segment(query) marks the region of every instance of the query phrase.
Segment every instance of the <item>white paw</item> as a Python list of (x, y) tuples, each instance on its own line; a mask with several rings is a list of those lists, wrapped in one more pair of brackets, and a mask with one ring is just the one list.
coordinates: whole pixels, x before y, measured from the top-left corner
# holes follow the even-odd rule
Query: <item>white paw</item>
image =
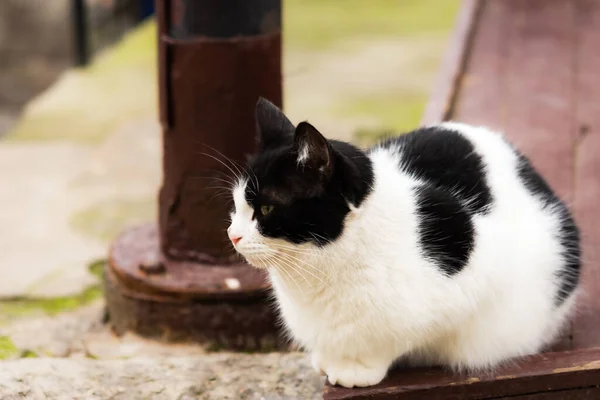
[(328, 380), (332, 385), (338, 385), (349, 388), (356, 387), (366, 387), (375, 385), (381, 382), (387, 374), (388, 365), (381, 365), (373, 367), (368, 367), (360, 363), (353, 361), (346, 361), (337, 364), (329, 365), (325, 369)]
[(311, 355), (311, 363), (313, 368), (317, 373), (321, 375), (325, 375), (325, 372), (323, 367), (322, 366), (322, 362), (320, 357), (318, 353), (314, 351)]

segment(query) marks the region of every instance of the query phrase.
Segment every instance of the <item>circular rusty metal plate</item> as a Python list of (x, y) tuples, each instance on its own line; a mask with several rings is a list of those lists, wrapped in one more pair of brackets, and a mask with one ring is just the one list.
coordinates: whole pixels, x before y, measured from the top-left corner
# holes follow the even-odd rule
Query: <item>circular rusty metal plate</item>
[(105, 273), (105, 293), (110, 322), (118, 335), (130, 330), (147, 337), (157, 337), (170, 341), (197, 341), (206, 342), (225, 348), (266, 350), (286, 347), (281, 338), (276, 312), (269, 295), (269, 285), (264, 272), (247, 264), (227, 265), (204, 265), (191, 262), (172, 261), (163, 257), (159, 249), (158, 230), (155, 224), (148, 224), (127, 230), (113, 244)]

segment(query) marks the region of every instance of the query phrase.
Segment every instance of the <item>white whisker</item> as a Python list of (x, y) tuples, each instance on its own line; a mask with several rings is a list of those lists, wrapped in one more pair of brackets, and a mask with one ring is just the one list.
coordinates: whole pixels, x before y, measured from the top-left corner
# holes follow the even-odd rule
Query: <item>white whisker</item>
[(276, 254), (280, 257), (287, 259), (289, 263), (295, 266), (301, 270), (311, 275), (312, 276), (328, 288), (329, 288), (329, 285), (321, 278), (314, 273), (304, 268), (298, 264), (294, 264), (294, 260), (302, 263), (312, 268), (316, 271), (319, 271), (319, 269), (312, 265), (302, 260), (285, 253), (274, 253)]

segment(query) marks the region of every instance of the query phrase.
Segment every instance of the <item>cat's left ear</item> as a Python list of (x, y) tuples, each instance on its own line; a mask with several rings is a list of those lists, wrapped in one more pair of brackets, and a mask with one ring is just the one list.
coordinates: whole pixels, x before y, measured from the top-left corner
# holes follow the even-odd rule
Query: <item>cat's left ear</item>
[(256, 104), (255, 113), (258, 134), (257, 139), (259, 151), (276, 148), (291, 143), (292, 138), (295, 128), (292, 123), (279, 108), (265, 98), (260, 97)]
[(330, 176), (333, 169), (333, 151), (327, 139), (313, 126), (307, 122), (301, 122), (297, 127), (295, 131), (294, 148), (297, 154), (297, 161), (298, 165), (307, 166), (320, 172), (326, 176)]

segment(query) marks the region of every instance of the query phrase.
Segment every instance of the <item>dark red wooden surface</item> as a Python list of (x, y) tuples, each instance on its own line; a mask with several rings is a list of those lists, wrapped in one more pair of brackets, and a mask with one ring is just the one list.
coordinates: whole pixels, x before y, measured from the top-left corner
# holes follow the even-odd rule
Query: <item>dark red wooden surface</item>
[[(441, 70), (441, 78), (423, 120), (423, 125), (447, 119), (487, 126), (504, 132), (517, 148), (526, 153), (560, 196), (571, 206), (581, 230), (583, 251), (582, 285), (584, 292), (579, 301), (577, 314), (563, 340), (553, 348), (557, 352), (533, 356), (522, 360), (510, 370), (490, 376), (459, 377), (436, 368), (396, 370), (382, 383), (372, 388), (348, 389), (326, 386), (325, 399), (486, 399), (512, 398), (532, 400), (551, 399), (600, 399), (600, 350), (593, 347), (600, 347), (600, 0), (478, 0), (474, 3), (468, 0), (463, 2), (463, 11), (447, 56)], [(467, 20), (464, 15), (471, 15), (474, 21)]]
[(576, 121), (577, 139), (574, 151), (575, 163), (574, 179), (575, 195), (574, 204), (577, 220), (582, 230), (584, 255), (583, 284), (585, 294), (579, 314), (575, 321), (573, 336), (575, 347), (600, 346), (600, 0), (579, 0), (575, 19), (577, 43), (577, 56), (574, 62), (578, 71), (575, 82), (576, 94)]
[(600, 0), (479, 0), (479, 7), (471, 44), (462, 46), (470, 51), (463, 53), (465, 66), (447, 119), (488, 126), (502, 131), (522, 151), (527, 154), (561, 197), (571, 206), (582, 232), (583, 254), (583, 291), (572, 331), (572, 341), (562, 345), (572, 348), (600, 347), (600, 208), (597, 204), (600, 192)]
[(473, 41), (472, 38), (475, 31), (477, 16), (481, 9), (479, 0), (465, 0), (457, 16), (455, 23), (456, 28), (443, 60), (438, 78), (436, 80), (435, 90), (428, 103), (423, 115), (423, 119), (428, 124), (438, 123), (444, 120), (450, 115), (457, 91), (457, 87), (461, 82), (465, 59), (464, 54), (469, 51)]
[[(459, 81), (454, 94), (454, 101), (448, 114), (444, 115), (442, 119), (456, 119), (456, 110), (459, 109), (464, 122), (487, 125), (493, 128), (501, 128), (503, 111), (499, 104), (499, 96), (504, 92), (504, 72), (506, 68), (506, 55), (509, 44), (506, 38), (505, 26), (509, 23), (510, 15), (507, 8), (503, 2), (497, 1), (490, 2), (477, 0), (479, 10), (474, 26), (470, 46), (465, 46), (466, 50), (462, 55), (462, 64), (466, 67), (461, 71)], [(468, 96), (461, 96), (466, 91), (470, 92)], [(428, 119), (423, 123), (431, 123)], [(437, 91), (436, 86), (433, 97)], [(485, 23), (480, 22), (485, 19)]]
[(439, 368), (420, 368), (397, 370), (382, 384), (369, 388), (353, 389), (326, 387), (325, 398), (329, 400), (364, 399), (400, 399), (404, 400), (423, 399), (493, 399), (513, 397), (524, 395), (536, 395), (547, 392), (564, 393), (569, 391), (592, 392), (600, 399), (600, 360), (600, 349), (587, 349), (583, 350), (538, 354), (518, 360), (515, 364), (499, 369), (491, 374), (460, 376)]

